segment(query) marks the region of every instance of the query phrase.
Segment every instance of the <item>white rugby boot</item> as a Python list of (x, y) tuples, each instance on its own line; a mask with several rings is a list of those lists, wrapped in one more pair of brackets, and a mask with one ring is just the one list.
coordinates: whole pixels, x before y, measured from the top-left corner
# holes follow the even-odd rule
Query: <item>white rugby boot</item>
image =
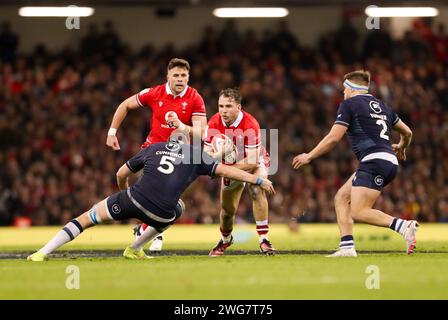
[(162, 235), (158, 235), (153, 241), (149, 249), (152, 252), (160, 252), (162, 249), (163, 243), (163, 239)]
[(336, 257), (357, 257), (357, 254), (355, 248), (339, 248), (337, 251), (331, 254), (326, 256), (327, 257), (333, 258)]
[(405, 222), (404, 230), (403, 232), (403, 236), (406, 242), (407, 248), (407, 254), (411, 254), (413, 253), (415, 248), (416, 248), (416, 233), (418, 229), (419, 225), (417, 221), (415, 220), (410, 220)]

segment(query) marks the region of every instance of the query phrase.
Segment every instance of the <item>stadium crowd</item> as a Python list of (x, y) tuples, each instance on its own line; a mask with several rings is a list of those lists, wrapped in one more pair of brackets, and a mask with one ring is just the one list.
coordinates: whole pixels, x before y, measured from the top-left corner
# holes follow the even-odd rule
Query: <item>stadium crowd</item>
[[(11, 225), (25, 217), (34, 225), (63, 224), (90, 207), (94, 202), (117, 190), (115, 173), (122, 163), (138, 151), (149, 130), (150, 110), (138, 110), (128, 115), (118, 134), (122, 150), (113, 151), (105, 145), (107, 131), (115, 109), (122, 100), (144, 88), (165, 82), (167, 62), (173, 57), (186, 58), (191, 63), (190, 85), (197, 89), (205, 100), (208, 118), (218, 111), (217, 98), (220, 89), (239, 86), (243, 95), (243, 108), (257, 118), (262, 128), (278, 130), (278, 154), (270, 152), (274, 162), (278, 159), (278, 170), (272, 177), (278, 194), (269, 198), (270, 222), (335, 222), (333, 198), (337, 190), (356, 168), (357, 162), (345, 138), (334, 151), (298, 171), (292, 170), (291, 161), (295, 154), (308, 151), (327, 133), (334, 121), (337, 108), (343, 97), (341, 79), (346, 72), (365, 67), (372, 72), (371, 92), (386, 101), (413, 130), (413, 140), (407, 154), (408, 160), (401, 167), (398, 176), (378, 200), (377, 207), (390, 214), (403, 218), (434, 222), (448, 222), (448, 124), (448, 36), (443, 25), (433, 27), (425, 21), (419, 21), (400, 39), (392, 39), (385, 29), (375, 30), (362, 38), (347, 20), (338, 30), (322, 35), (316, 47), (305, 46), (289, 31), (286, 23), (280, 23), (277, 30), (267, 30), (260, 35), (251, 30), (239, 31), (235, 22), (230, 21), (221, 31), (209, 26), (204, 30), (201, 40), (179, 51), (172, 44), (158, 50), (149, 45), (134, 53), (115, 32), (111, 23), (106, 23), (103, 31), (92, 25), (78, 47), (68, 47), (61, 52), (51, 52), (42, 44), (30, 55), (17, 55), (18, 38), (5, 23), (0, 36), (0, 182), (0, 225)], [(203, 177), (189, 188), (183, 197), (188, 211), (181, 219), (180, 223), (211, 223), (219, 220), (219, 180)], [(250, 197), (245, 192), (238, 210), (238, 223), (253, 222)]]

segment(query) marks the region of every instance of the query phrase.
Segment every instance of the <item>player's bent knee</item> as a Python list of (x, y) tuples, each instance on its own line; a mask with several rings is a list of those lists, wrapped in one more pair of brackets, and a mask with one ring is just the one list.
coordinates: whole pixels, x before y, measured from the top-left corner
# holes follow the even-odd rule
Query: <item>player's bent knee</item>
[(359, 216), (356, 212), (352, 211), (350, 213), (351, 218), (355, 221), (359, 221)]
[(235, 216), (237, 209), (236, 207), (223, 206), (222, 209), (222, 215), (225, 217), (230, 217), (228, 218)]
[(266, 198), (266, 194), (265, 194), (264, 190), (263, 190), (258, 186), (251, 185), (249, 188), (249, 193), (252, 200), (255, 201), (259, 199), (261, 199)]
[(340, 191), (337, 192), (334, 198), (334, 202), (337, 203), (346, 203), (350, 202), (350, 193), (347, 193), (340, 190)]
[(352, 208), (351, 212), (351, 216), (353, 220), (360, 222), (362, 222), (364, 221), (363, 217), (364, 218), (363, 212), (364, 208)]

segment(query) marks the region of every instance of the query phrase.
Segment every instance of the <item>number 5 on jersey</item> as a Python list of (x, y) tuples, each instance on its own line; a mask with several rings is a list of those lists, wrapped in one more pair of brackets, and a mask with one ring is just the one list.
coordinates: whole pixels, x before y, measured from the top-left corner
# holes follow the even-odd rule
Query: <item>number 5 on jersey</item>
[(160, 161), (160, 166), (156, 169), (165, 174), (171, 174), (174, 170), (174, 166), (173, 161), (174, 163), (175, 159), (174, 157), (166, 156), (162, 156), (161, 160)]

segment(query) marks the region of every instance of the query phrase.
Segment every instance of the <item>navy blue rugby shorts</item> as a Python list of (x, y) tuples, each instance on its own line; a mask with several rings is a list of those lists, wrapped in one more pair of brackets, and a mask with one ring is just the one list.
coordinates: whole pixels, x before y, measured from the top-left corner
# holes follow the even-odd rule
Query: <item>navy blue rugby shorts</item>
[(360, 186), (381, 191), (384, 187), (388, 185), (395, 177), (398, 170), (398, 166), (391, 162), (386, 160), (380, 159), (372, 159), (364, 162), (360, 162), (359, 166), (352, 181), (352, 186)]
[(173, 215), (174, 219), (171, 221), (165, 217), (161, 217), (155, 214), (154, 214), (143, 208), (147, 213), (143, 212), (141, 207), (139, 209), (129, 196), (127, 190), (123, 190), (112, 195), (107, 198), (107, 209), (114, 220), (125, 220), (133, 218), (137, 219), (161, 232), (171, 225), (180, 217), (184, 210), (182, 201), (180, 200)]

